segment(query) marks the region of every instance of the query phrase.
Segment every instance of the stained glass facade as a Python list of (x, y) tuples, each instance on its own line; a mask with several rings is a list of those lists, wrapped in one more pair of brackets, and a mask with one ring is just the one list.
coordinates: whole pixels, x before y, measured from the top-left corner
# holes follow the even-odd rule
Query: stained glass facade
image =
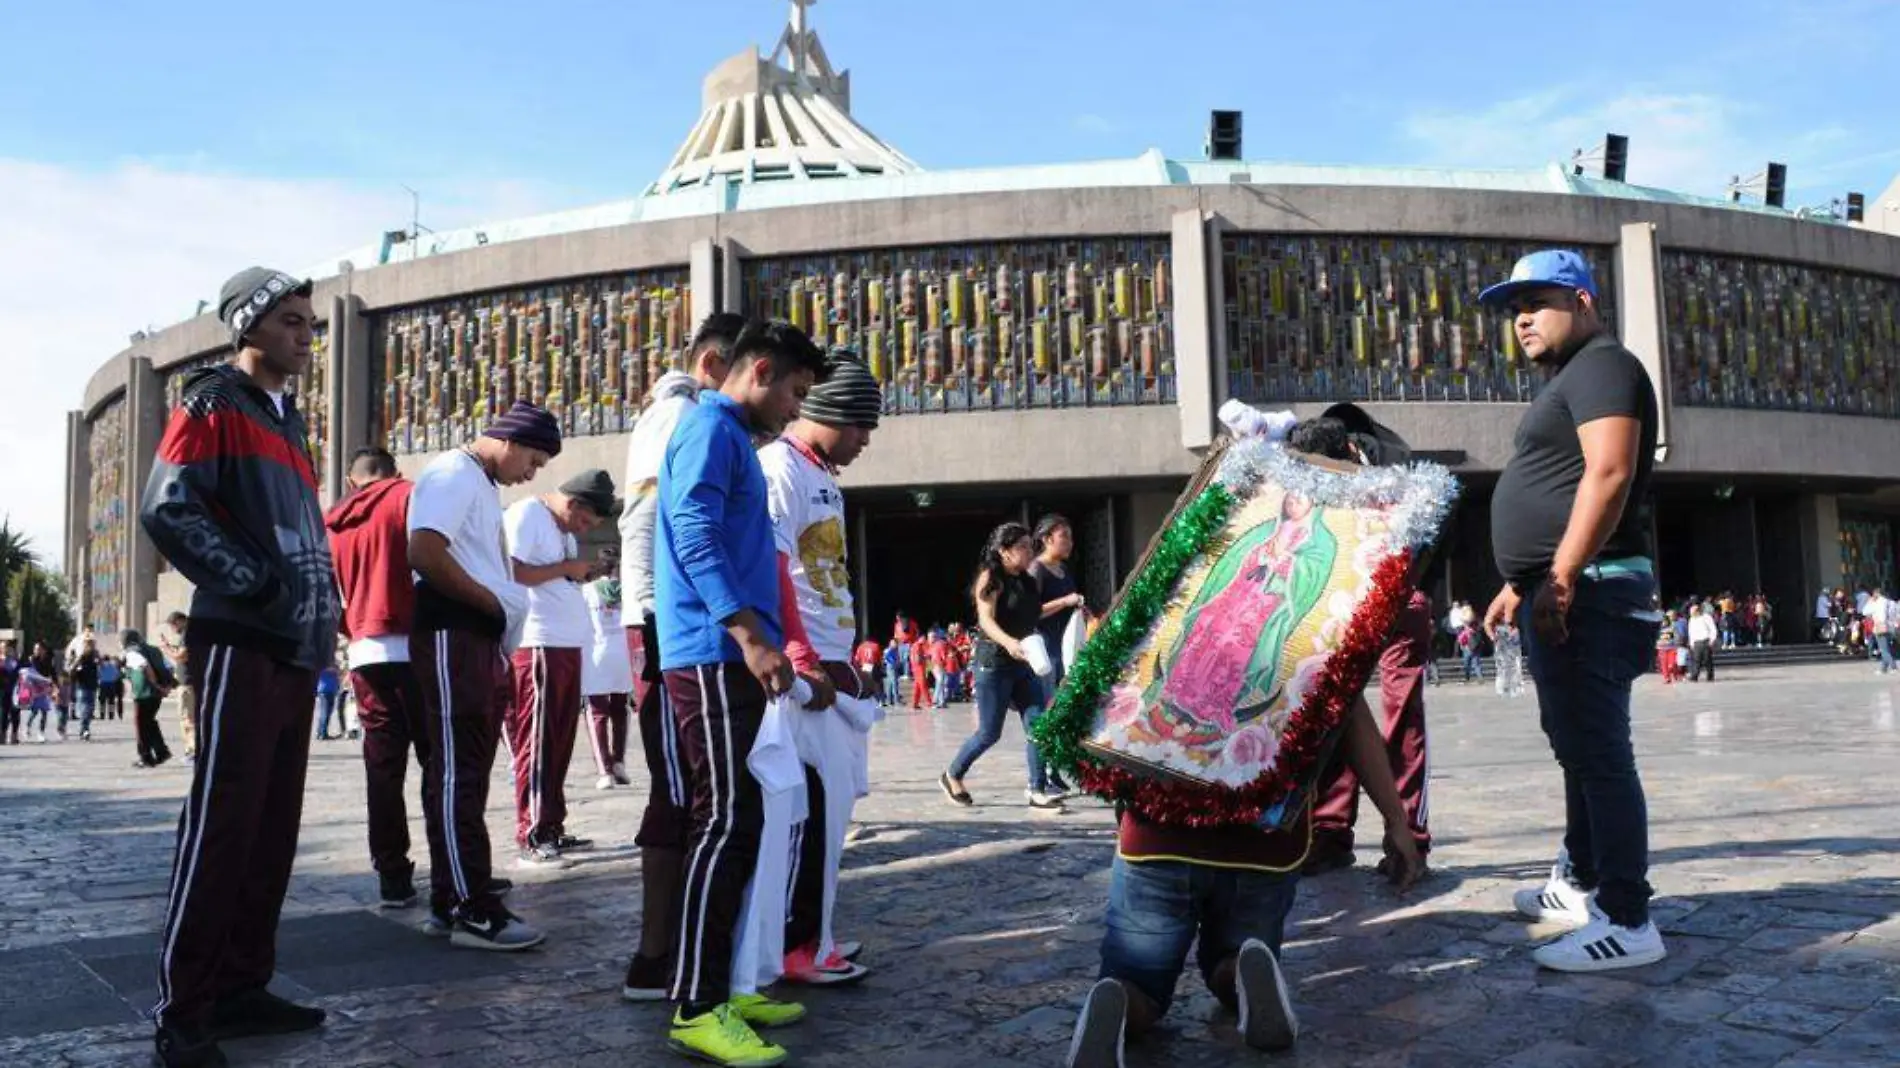
[[(1520, 350), (1504, 316), (1482, 310), (1475, 299), (1484, 286), (1509, 277), (1515, 260), (1545, 243), (1436, 237), (1396, 238), (1370, 236), (1234, 233), (1223, 236), (1221, 253), (1229, 394), (1244, 401), (1528, 401), (1539, 379)], [(1578, 248), (1590, 263), (1601, 296), (1600, 309), (1615, 329), (1613, 249), (1604, 245)]]
[(1785, 409), (1900, 418), (1900, 280), (1765, 260), (1666, 250), (1662, 257), (1662, 284), (1665, 301), (1672, 397), (1676, 404), (1717, 407)]
[(1176, 394), (1168, 237), (1086, 239), (1055, 239), (852, 251), (745, 261), (741, 270), (742, 310), (750, 315), (790, 319), (823, 343), (856, 347), (883, 386), (887, 414), (979, 410), (1172, 403)]
[(397, 454), (434, 452), (473, 439), (493, 417), (521, 398), (545, 406), (558, 417), (564, 435), (612, 434), (630, 429), (649, 383), (680, 364), (692, 330), (687, 269), (683, 266), (599, 277), (457, 299), (375, 315), (372, 345), (373, 427), (390, 450)]
[(111, 402), (90, 422), (88, 447), (90, 474), (85, 566), (87, 578), (87, 624), (100, 633), (115, 633), (121, 624), (129, 535), (126, 493), (127, 407), (123, 396)]
[(1843, 514), (1840, 525), (1840, 545), (1842, 572), (1842, 585), (1851, 591), (1866, 588), (1878, 588), (1891, 592), (1895, 590), (1896, 560), (1893, 524), (1888, 519), (1873, 517), (1851, 517)]

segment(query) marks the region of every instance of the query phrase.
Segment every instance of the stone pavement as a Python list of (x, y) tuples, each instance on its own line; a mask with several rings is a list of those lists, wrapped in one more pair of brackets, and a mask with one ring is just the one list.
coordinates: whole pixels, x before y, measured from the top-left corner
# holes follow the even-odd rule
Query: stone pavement
[[(1893, 813), (1900, 810), (1895, 685), (1857, 664), (1733, 671), (1714, 685), (1663, 687), (1646, 678), (1638, 694), (1639, 753), (1649, 792), (1657, 914), (1670, 938), (1670, 959), (1647, 969), (1588, 977), (1537, 972), (1526, 948), (1543, 933), (1511, 918), (1509, 891), (1542, 878), (1561, 830), (1557, 775), (1536, 726), (1534, 704), (1452, 684), (1430, 691), (1436, 875), (1401, 902), (1360, 869), (1305, 882), (1284, 955), (1305, 1029), (1297, 1052), (1269, 1059), (1240, 1050), (1191, 967), (1162, 1034), (1129, 1050), (1129, 1064), (1580, 1068), (1590, 1066), (1835, 1068), (1900, 1064), (1900, 870)], [(969, 726), (968, 709), (893, 716), (875, 736), (876, 795), (859, 808), (866, 833), (847, 850), (840, 929), (865, 941), (874, 976), (859, 989), (801, 993), (813, 1016), (780, 1036), (802, 1066), (1060, 1065), (1077, 1005), (1094, 975), (1113, 834), (1108, 810), (1089, 800), (1062, 816), (1031, 816), (1021, 803), (1022, 753), (1014, 730), (972, 773), (978, 807), (958, 811), (939, 796), (933, 778)], [(684, 1062), (663, 1051), (663, 1008), (623, 1004), (617, 988), (637, 927), (636, 790), (596, 791), (584, 740), (570, 779), (575, 831), (602, 844), (566, 873), (521, 875), (511, 906), (551, 932), (544, 949), (512, 957), (451, 949), (408, 930), (421, 914), (377, 912), (363, 837), (360, 763), (352, 743), (315, 745), (301, 849), (280, 941), (280, 988), (328, 1007), (332, 1022), (318, 1034), (229, 1044), (234, 1063), (289, 1065), (659, 1065)], [(184, 769), (133, 772), (128, 723), (105, 724), (96, 742), (0, 749), (0, 1065), (145, 1063), (154, 950)], [(490, 823), (498, 844), (509, 835), (502, 770)]]

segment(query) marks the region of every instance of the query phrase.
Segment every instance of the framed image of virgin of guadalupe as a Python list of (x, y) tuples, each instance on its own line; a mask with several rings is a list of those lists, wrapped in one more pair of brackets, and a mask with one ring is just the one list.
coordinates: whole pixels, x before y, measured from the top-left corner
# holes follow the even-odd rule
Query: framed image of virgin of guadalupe
[(1297, 816), (1355, 699), (1363, 689), (1457, 494), (1456, 481), (1441, 465), (1361, 467), (1297, 453), (1264, 438), (1243, 438), (1210, 454), (1067, 675), (1050, 711), (1032, 729), (1044, 756), (1091, 792), (1167, 825), (1281, 824)]

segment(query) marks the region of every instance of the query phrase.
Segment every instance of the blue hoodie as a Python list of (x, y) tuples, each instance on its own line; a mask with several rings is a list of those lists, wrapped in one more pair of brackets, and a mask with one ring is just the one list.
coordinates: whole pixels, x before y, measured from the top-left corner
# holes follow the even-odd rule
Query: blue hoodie
[(691, 410), (683, 414), (667, 445), (658, 480), (659, 510), (654, 557), (655, 601), (662, 669), (675, 669), (744, 659), (737, 645), (725, 631), (724, 623), (746, 607), (758, 614), (769, 643), (782, 646), (776, 547), (767, 507), (767, 488), (743, 413), (735, 401), (709, 390)]

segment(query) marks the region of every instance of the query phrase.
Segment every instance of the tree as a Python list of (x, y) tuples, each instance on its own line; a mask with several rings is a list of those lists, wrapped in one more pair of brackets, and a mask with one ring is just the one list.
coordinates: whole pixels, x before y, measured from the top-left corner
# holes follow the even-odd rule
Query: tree
[(45, 642), (48, 648), (56, 651), (62, 649), (73, 637), (73, 615), (64, 580), (59, 574), (29, 562), (24, 568), (12, 574), (4, 600), (23, 633), (22, 650), (30, 650), (33, 642)]
[(11, 528), (10, 517), (0, 517), (0, 592), (4, 592), (6, 596), (0, 596), (0, 629), (15, 626), (12, 598), (13, 580), (15, 575), (34, 565), (35, 555), (25, 534)]

